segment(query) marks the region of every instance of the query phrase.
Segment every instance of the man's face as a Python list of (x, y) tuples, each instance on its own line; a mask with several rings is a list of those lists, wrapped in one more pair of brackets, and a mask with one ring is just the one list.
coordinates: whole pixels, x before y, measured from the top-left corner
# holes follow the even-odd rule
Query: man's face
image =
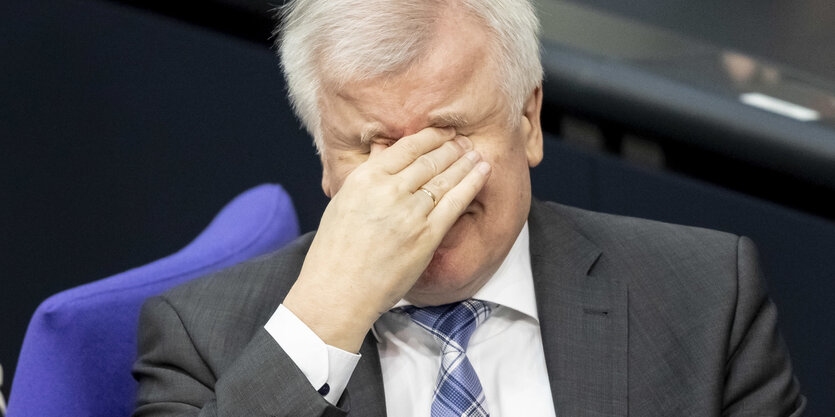
[(323, 189), (331, 198), (339, 191), (347, 175), (368, 158), (370, 146), (360, 140), (370, 135), (372, 143), (390, 144), (402, 137), (411, 135), (425, 128), (454, 126), (458, 134), (469, 137), (474, 147), (493, 168), (487, 183), (444, 238), (428, 267), (405, 298), (418, 304), (440, 304), (470, 297), (492, 276), (512, 246), (527, 217), (530, 205), (529, 167), (536, 165), (542, 158), (542, 139), (539, 121), (541, 90), (532, 91), (522, 114), (514, 115), (515, 123), (509, 123), (507, 101), (496, 80), (496, 72), (489, 55), (487, 36), (479, 26), (466, 19), (449, 22), (442, 26), (429, 54), (403, 73), (348, 84), (339, 90), (321, 94), (319, 102), (323, 136)]

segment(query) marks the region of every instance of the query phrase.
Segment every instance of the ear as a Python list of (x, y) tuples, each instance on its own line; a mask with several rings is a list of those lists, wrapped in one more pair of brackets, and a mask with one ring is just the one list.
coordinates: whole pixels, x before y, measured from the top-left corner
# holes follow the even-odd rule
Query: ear
[(543, 136), (540, 119), (542, 103), (542, 86), (540, 85), (533, 90), (526, 101), (523, 110), (523, 116), (521, 128), (525, 144), (526, 153), (528, 161), (530, 167), (535, 167), (540, 163), (543, 157)]

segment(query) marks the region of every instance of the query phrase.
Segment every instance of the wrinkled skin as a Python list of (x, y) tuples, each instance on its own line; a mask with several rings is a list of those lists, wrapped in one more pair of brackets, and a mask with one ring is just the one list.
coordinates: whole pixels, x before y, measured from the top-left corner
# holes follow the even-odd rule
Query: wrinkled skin
[[(402, 73), (347, 84), (338, 89), (326, 89), (320, 95), (323, 138), (323, 190), (331, 198), (300, 275), (283, 303), (327, 343), (355, 353), (375, 320), (403, 297), (418, 305), (437, 305), (468, 298), (484, 285), (507, 255), (527, 217), (530, 206), (529, 169), (542, 159), (542, 137), (540, 125), (541, 88), (531, 91), (521, 114), (508, 116), (506, 98), (500, 91), (484, 30), (474, 22), (451, 19), (440, 24), (437, 38), (427, 57)], [(420, 188), (426, 188), (438, 199), (437, 206)], [(447, 35), (464, 32), (466, 37)]]

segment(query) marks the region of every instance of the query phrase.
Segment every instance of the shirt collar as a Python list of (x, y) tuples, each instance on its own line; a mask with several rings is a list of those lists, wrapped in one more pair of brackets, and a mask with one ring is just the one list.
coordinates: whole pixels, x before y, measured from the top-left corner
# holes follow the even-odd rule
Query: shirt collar
[(498, 269), (491, 278), (473, 297), (474, 298), (498, 304), (513, 309), (531, 317), (538, 321), (538, 314), (536, 304), (530, 257), (528, 222), (523, 227), (510, 251)]
[[(520, 312), (538, 321), (538, 313), (536, 305), (534, 286), (530, 260), (529, 229), (527, 220), (509, 252), (496, 272), (472, 298), (478, 299), (497, 304)], [(411, 305), (407, 300), (401, 299), (393, 308)], [(376, 338), (376, 330), (372, 326), (372, 330)]]

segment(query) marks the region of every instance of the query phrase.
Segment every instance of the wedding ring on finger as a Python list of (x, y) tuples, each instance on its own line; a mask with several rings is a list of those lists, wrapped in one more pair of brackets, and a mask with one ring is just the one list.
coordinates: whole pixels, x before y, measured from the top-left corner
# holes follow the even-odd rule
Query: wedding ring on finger
[(431, 198), (433, 203), (433, 207), (436, 206), (437, 206), (437, 199), (435, 195), (430, 191), (427, 189), (423, 187), (419, 188), (419, 190), (420, 191), (421, 191)]

